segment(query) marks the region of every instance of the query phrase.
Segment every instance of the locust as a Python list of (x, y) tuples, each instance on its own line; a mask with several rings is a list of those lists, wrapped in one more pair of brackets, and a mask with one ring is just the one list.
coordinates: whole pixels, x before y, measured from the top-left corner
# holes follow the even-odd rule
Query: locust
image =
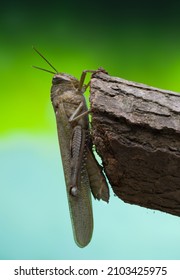
[(95, 199), (102, 200), (108, 203), (109, 199), (109, 188), (102, 168), (97, 161), (93, 152), (93, 146), (88, 115), (90, 111), (87, 106), (84, 93), (90, 84), (84, 85), (84, 83), (87, 72), (94, 73), (106, 70), (100, 68), (94, 71), (90, 70), (83, 70), (80, 80), (69, 74), (58, 72), (54, 67), (34, 46), (33, 48), (49, 65), (54, 71), (50, 71), (36, 66), (32, 66), (38, 69), (52, 73), (53, 75), (51, 90), (51, 100), (55, 114), (57, 126), (58, 137), (66, 187), (68, 201), (73, 231), (74, 239), (77, 245), (82, 248), (88, 245), (91, 240), (93, 232), (93, 214), (91, 196), (91, 192)]

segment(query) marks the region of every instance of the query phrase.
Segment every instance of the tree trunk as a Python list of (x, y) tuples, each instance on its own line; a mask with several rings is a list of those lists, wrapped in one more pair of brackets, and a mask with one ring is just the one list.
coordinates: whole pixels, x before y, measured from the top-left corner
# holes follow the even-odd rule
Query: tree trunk
[(112, 77), (107, 74), (101, 72), (93, 75), (91, 81), (91, 92), (90, 99), (92, 115), (92, 128), (93, 142), (96, 146), (97, 152), (101, 156), (106, 174), (115, 194), (125, 202), (153, 209), (157, 209), (175, 215), (180, 216), (180, 94), (125, 80), (120, 78)]

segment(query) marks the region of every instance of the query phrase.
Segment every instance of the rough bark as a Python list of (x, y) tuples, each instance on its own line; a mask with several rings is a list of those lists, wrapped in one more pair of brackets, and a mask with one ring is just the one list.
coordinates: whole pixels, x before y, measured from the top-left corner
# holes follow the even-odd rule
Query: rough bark
[(134, 204), (148, 208), (160, 210), (175, 215), (180, 216), (180, 94), (173, 92), (152, 87), (142, 84), (129, 81), (119, 78), (110, 76), (104, 73), (98, 73), (93, 75), (91, 82), (91, 92), (90, 99), (92, 115), (92, 127), (93, 141), (96, 146), (97, 151), (102, 159), (104, 169), (114, 192), (117, 196), (127, 203)]

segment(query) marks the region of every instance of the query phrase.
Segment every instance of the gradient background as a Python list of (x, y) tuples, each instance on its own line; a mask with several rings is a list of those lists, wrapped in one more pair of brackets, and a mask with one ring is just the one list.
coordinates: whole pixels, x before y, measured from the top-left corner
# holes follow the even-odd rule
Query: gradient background
[(0, 129), (0, 259), (180, 259), (180, 218), (160, 212), (126, 204), (111, 193), (111, 199), (109, 204), (93, 201), (95, 227), (92, 241), (86, 249), (80, 249), (74, 244), (69, 216), (62, 169), (59, 152), (55, 120), (49, 96), (52, 76), (47, 73), (33, 69), (30, 65), (35, 65), (49, 69), (48, 65), (32, 50), (32, 45), (36, 46), (52, 63), (59, 71), (66, 72), (79, 77), (83, 69), (96, 69), (101, 65), (112, 75), (170, 90), (179, 91), (180, 87), (180, 5), (175, 1), (112, 1), (47, 1), (10, 1), (1, 5), (0, 18)]

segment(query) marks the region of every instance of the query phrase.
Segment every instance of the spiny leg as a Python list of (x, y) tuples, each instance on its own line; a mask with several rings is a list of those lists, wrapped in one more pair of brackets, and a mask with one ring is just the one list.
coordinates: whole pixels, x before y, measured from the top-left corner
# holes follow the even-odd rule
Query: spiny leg
[(71, 183), (70, 194), (73, 196), (77, 196), (78, 192), (78, 187), (81, 182), (81, 177), (80, 177), (82, 165), (83, 163), (83, 157), (85, 153), (85, 132), (80, 125), (78, 125), (74, 127), (71, 141)]

